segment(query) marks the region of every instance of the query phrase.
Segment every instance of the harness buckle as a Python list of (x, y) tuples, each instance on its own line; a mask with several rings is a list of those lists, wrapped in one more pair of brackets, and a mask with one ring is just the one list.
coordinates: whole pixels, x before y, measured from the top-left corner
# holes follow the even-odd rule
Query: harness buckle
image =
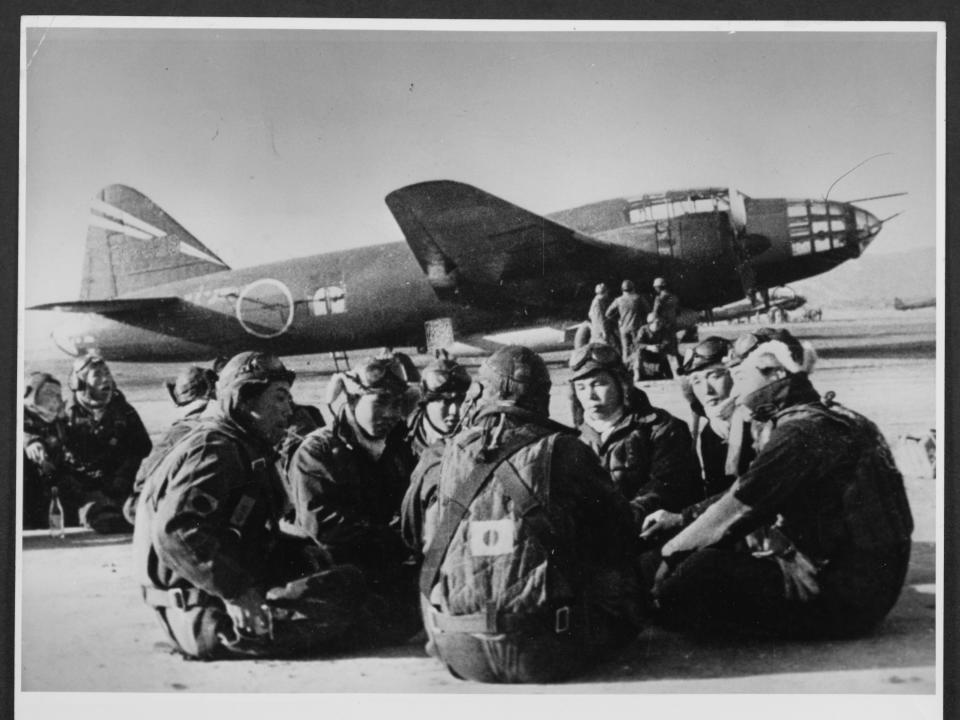
[(564, 606), (557, 609), (555, 615), (555, 633), (559, 634), (567, 632), (570, 627), (570, 606)]
[(187, 603), (181, 588), (173, 588), (168, 591), (168, 596), (172, 602), (174, 607), (181, 610), (187, 610)]

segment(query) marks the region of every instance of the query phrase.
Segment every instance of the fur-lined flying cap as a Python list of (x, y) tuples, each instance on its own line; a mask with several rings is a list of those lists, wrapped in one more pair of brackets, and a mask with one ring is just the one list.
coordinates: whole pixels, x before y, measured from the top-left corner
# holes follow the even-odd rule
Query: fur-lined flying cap
[(728, 368), (738, 365), (760, 345), (773, 339), (784, 339), (777, 336), (781, 333), (785, 333), (794, 343), (796, 339), (786, 331), (765, 327), (761, 327), (756, 330), (742, 334), (733, 342), (725, 361)]
[(45, 372), (32, 372), (27, 378), (25, 382), (24, 397), (26, 399), (34, 397), (44, 385), (51, 383), (61, 385), (60, 381), (50, 374)]
[(784, 369), (793, 374), (800, 373), (811, 373), (818, 357), (811, 343), (800, 341), (786, 330), (775, 330), (770, 338), (757, 343), (750, 348), (742, 359), (750, 358), (755, 365), (762, 356), (771, 355)]

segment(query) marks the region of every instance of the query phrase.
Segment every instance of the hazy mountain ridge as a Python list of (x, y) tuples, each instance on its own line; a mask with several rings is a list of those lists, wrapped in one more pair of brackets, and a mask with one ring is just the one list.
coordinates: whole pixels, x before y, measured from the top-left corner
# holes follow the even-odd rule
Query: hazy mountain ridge
[(934, 246), (907, 252), (870, 255), (869, 249), (860, 259), (849, 261), (825, 274), (790, 284), (793, 288), (806, 297), (810, 307), (848, 307), (879, 308), (892, 307), (894, 298), (909, 299), (927, 298), (936, 295), (936, 254)]

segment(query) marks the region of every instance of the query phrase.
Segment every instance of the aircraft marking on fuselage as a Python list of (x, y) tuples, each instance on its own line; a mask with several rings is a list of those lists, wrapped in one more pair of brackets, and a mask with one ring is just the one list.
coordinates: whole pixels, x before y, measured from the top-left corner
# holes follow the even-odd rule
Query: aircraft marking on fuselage
[(346, 287), (342, 284), (326, 286), (318, 288), (314, 294), (310, 305), (311, 311), (314, 316), (322, 316), (330, 314), (341, 314), (347, 312), (346, 295)]
[[(267, 339), (276, 337), (286, 332), (292, 324), (294, 315), (294, 303), (291, 291), (283, 282), (273, 278), (262, 278), (249, 284), (242, 289), (237, 299), (235, 309), (237, 320), (246, 332), (257, 337)], [(283, 322), (281, 327), (274, 332), (263, 332), (246, 324), (249, 322), (261, 327), (271, 327), (274, 320), (281, 319), (279, 314), (274, 318), (272, 314), (280, 311), (280, 306), (275, 302), (271, 302), (266, 294), (260, 300), (253, 292), (262, 287), (272, 287), (279, 291), (286, 303), (286, 318)], [(255, 317), (256, 312), (262, 312), (264, 317)]]

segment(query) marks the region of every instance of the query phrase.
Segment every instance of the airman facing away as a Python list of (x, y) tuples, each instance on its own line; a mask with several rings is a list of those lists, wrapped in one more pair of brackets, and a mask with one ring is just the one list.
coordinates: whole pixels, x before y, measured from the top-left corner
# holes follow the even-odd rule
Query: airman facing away
[(565, 427), (548, 419), (550, 379), (544, 360), (528, 349), (512, 345), (497, 351), (482, 364), (477, 381), (483, 390), (472, 423), (446, 444), (440, 465), (438, 513), (427, 521), (424, 533), (430, 536), (421, 573), (423, 621), (431, 640), (427, 648), (459, 677), (487, 682), (545, 682), (575, 674), (628, 643), (636, 635), (637, 578), (633, 563), (636, 537), (625, 500), (614, 491), (594, 455)]
[(589, 342), (604, 342), (618, 348), (620, 342), (616, 324), (612, 319), (607, 317), (606, 313), (612, 302), (609, 290), (605, 283), (598, 283), (595, 288), (595, 294), (588, 312), (588, 319), (590, 331), (589, 336)]
[(154, 446), (151, 452), (141, 465), (136, 477), (131, 495), (127, 499), (123, 507), (124, 516), (132, 526), (135, 521), (135, 511), (145, 480), (176, 444), (199, 423), (210, 401), (215, 399), (218, 374), (211, 369), (194, 366), (188, 366), (172, 381), (164, 384), (174, 404), (181, 409), (182, 415), (169, 427), (164, 435)]
[(634, 282), (628, 279), (623, 281), (621, 286), (622, 292), (609, 306), (604, 316), (610, 319), (618, 318), (619, 324), (620, 348), (624, 364), (628, 366), (634, 356), (636, 337), (638, 332), (650, 310), (650, 306), (645, 297), (637, 293)]

